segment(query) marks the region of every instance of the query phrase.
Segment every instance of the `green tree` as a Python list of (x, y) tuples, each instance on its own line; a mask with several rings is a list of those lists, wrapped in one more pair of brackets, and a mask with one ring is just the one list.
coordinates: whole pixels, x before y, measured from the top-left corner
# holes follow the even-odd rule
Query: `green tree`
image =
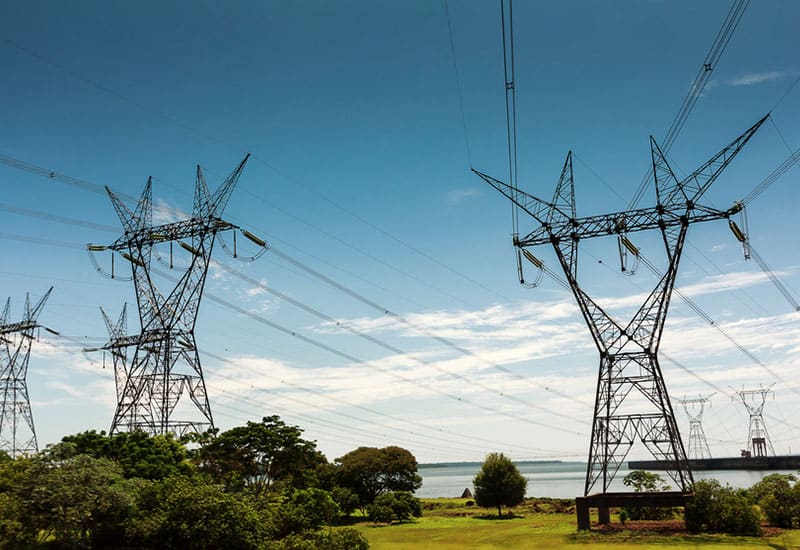
[(48, 448), (47, 453), (54, 459), (65, 459), (82, 454), (98, 458), (105, 458), (117, 462), (122, 468), (123, 473), (126, 478), (162, 479), (180, 473), (188, 473), (192, 468), (187, 459), (187, 449), (170, 434), (151, 436), (143, 431), (123, 432), (110, 436), (105, 433), (92, 430), (64, 437), (61, 442)]
[(422, 514), (421, 502), (409, 492), (401, 491), (395, 491), (381, 494), (376, 497), (373, 503), (368, 508), (368, 516), (371, 521), (379, 523), (389, 523), (394, 520), (403, 521), (410, 519), (412, 517), (420, 517)]
[(307, 531), (315, 531), (324, 525), (332, 525), (341, 516), (341, 511), (329, 492), (321, 489), (310, 488), (294, 491), (288, 501), (278, 508), (278, 524), (277, 537), (282, 538), (293, 533), (301, 533)]
[[(653, 492), (670, 491), (670, 486), (666, 484), (663, 478), (658, 474), (641, 470), (636, 470), (628, 473), (623, 480), (624, 485), (634, 488), (634, 492)], [(622, 508), (627, 518), (634, 520), (657, 520), (668, 519), (674, 516), (672, 508), (635, 505)]]
[(390, 446), (384, 448), (360, 447), (337, 459), (337, 480), (339, 485), (349, 489), (357, 495), (359, 506), (363, 509), (374, 501), (377, 496), (383, 493), (391, 491), (405, 491), (412, 492), (418, 489), (422, 483), (422, 479), (417, 472), (418, 466), (416, 459), (408, 450), (395, 446)]
[(125, 483), (121, 469), (115, 462), (105, 459), (98, 459), (85, 455), (79, 455), (64, 461), (43, 463), (30, 471), (31, 475), (24, 482), (21, 488), (21, 495), (34, 528), (39, 532), (52, 535), (62, 545), (72, 547), (88, 545), (98, 547), (122, 542), (123, 522), (136, 505)]
[(685, 521), (687, 529), (691, 532), (715, 532), (742, 535), (758, 535), (761, 531), (758, 511), (747, 499), (742, 491), (737, 491), (728, 486), (723, 487), (718, 481), (711, 479), (694, 482), (694, 497), (688, 501), (685, 507)]
[(200, 469), (213, 475), (230, 486), (248, 486), (257, 497), (270, 490), (277, 481), (293, 487), (301, 488), (309, 484), (317, 466), (326, 462), (325, 457), (316, 448), (316, 444), (301, 437), (303, 430), (298, 427), (286, 425), (277, 415), (263, 418), (260, 423), (248, 422), (246, 426), (236, 427), (206, 440), (196, 454)]
[(800, 514), (800, 500), (798, 496), (800, 492), (795, 483), (797, 479), (794, 475), (774, 473), (765, 477), (750, 488), (747, 493), (751, 503), (759, 505), (770, 523), (778, 527), (791, 528)]
[(501, 516), (501, 506), (511, 507), (521, 503), (524, 499), (527, 487), (527, 480), (510, 460), (501, 453), (490, 453), (486, 458), (479, 472), (473, 480), (475, 501), (477, 505), (486, 508), (496, 507), (498, 511), (498, 517)]
[(246, 494), (233, 494), (225, 491), (224, 487), (199, 478), (184, 476), (177, 476), (158, 482), (141, 496), (139, 517), (128, 525), (129, 539), (138, 546), (158, 548), (183, 548), (195, 550), (220, 548), (246, 550), (260, 548), (270, 537), (272, 525), (269, 517), (259, 510), (254, 499)]

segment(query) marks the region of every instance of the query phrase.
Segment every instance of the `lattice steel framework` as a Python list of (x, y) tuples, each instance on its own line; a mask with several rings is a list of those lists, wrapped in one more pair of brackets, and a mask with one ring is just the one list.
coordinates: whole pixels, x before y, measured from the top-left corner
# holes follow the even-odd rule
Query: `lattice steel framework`
[[(201, 168), (197, 167), (192, 219), (158, 225), (152, 225), (152, 179), (148, 180), (135, 211), (131, 211), (110, 189), (106, 189), (126, 233), (108, 246), (88, 245), (90, 251), (112, 250), (128, 260), (131, 266), (141, 326), (141, 334), (126, 335), (125, 311), (115, 324), (103, 313), (110, 335), (109, 342), (103, 347), (90, 350), (106, 350), (112, 352), (117, 388), (117, 404), (110, 432), (142, 430), (152, 434), (201, 432), (214, 425), (194, 332), (199, 307), (215, 240), (218, 233), (241, 229), (220, 218), (248, 159), (248, 154), (213, 194), (208, 189)], [(155, 245), (175, 242), (188, 253), (190, 262), (184, 273), (167, 294), (162, 293), (154, 283), (151, 261)], [(189, 409), (194, 408), (194, 414), (175, 415), (176, 408), (184, 397), (190, 400)], [(136, 348), (128, 365), (126, 349), (132, 346)], [(248, 231), (241, 231), (251, 239), (255, 239)]]
[(702, 426), (702, 418), (705, 406), (714, 394), (712, 394), (706, 397), (700, 396), (696, 398), (685, 398), (677, 400), (683, 407), (685, 413), (689, 420), (690, 425), (688, 449), (688, 459), (699, 459), (712, 458), (711, 452)]
[(746, 443), (748, 452), (753, 456), (775, 456), (775, 452), (763, 418), (763, 411), (767, 397), (772, 391), (772, 385), (766, 388), (747, 390), (743, 389), (736, 392), (747, 410), (749, 414), (749, 423), (748, 438)]
[[(663, 461), (667, 472), (682, 491), (691, 491), (693, 480), (657, 356), (669, 304), (688, 227), (694, 223), (729, 218), (739, 207), (721, 211), (697, 202), (765, 120), (765, 116), (687, 177), (679, 181), (671, 169), (663, 152), (651, 136), (650, 141), (657, 202), (655, 207), (578, 218), (576, 214), (571, 151), (567, 156), (552, 202), (547, 202), (474, 169), (475, 173), (509, 199), (537, 223), (538, 227), (526, 235), (514, 238), (514, 245), (538, 267), (542, 263), (526, 249), (549, 243), (553, 248), (600, 354), (600, 362), (584, 495), (588, 495), (598, 482), (605, 494), (635, 441), (640, 441), (656, 460)], [(610, 235), (624, 236), (628, 233), (654, 229), (661, 231), (668, 261), (668, 268), (630, 322), (623, 323), (613, 318), (582, 290), (577, 279), (578, 247), (580, 240)]]
[(20, 322), (8, 323), (10, 311), (10, 297), (7, 301), (0, 317), (0, 378), (0, 450), (5, 451), (13, 458), (25, 454), (38, 453), (38, 445), (27, 386), (27, 374), (32, 344), (35, 337), (36, 329), (42, 326), (36, 321), (53, 289), (52, 286), (32, 308), (30, 301), (30, 295), (26, 295), (25, 308), (23, 318)]

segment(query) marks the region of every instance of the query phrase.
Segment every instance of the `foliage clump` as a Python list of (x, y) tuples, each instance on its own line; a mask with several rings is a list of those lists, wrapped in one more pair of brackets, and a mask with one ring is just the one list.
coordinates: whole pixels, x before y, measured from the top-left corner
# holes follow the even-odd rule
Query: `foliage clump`
[[(327, 461), (314, 442), (303, 439), (301, 428), (287, 425), (276, 415), (222, 432), (212, 430), (180, 441), (170, 436), (150, 436), (141, 431), (111, 435), (90, 431), (64, 437), (62, 441), (35, 455), (13, 459), (0, 451), (0, 550), (22, 548), (76, 548), (299, 549), (364, 550), (369, 544), (357, 530), (344, 528), (330, 529), (359, 505), (354, 489), (337, 485), (338, 466)], [(408, 451), (395, 447), (383, 454), (379, 470), (386, 487), (401, 486), (419, 487), (415, 458)], [(410, 494), (391, 493), (396, 499), (392, 512), (400, 520), (420, 509), (418, 501)], [(413, 472), (404, 471), (399, 464), (413, 464)]]
[(336, 481), (339, 486), (347, 489), (355, 495), (360, 509), (365, 513), (368, 506), (372, 505), (378, 496), (388, 492), (401, 491), (412, 492), (421, 487), (422, 479), (418, 472), (418, 463), (411, 452), (395, 445), (383, 448), (360, 447), (337, 459)]
[[(634, 492), (640, 493), (645, 492), (661, 492), (671, 490), (670, 486), (666, 484), (663, 478), (658, 474), (641, 470), (636, 470), (628, 473), (623, 480), (624, 485), (633, 488)], [(624, 524), (623, 517), (623, 513), (626, 520), (662, 520), (671, 519), (674, 514), (672, 508), (668, 507), (662, 507), (633, 505), (624, 507), (620, 513), (620, 519)]]
[(384, 493), (375, 498), (374, 502), (367, 509), (369, 520), (378, 523), (390, 523), (396, 520), (402, 522), (414, 517), (421, 517), (422, 513), (422, 509), (420, 501), (410, 493), (405, 491), (393, 491), (395, 492)]
[(760, 515), (757, 508), (747, 498), (744, 491), (734, 489), (729, 486), (722, 486), (717, 480), (701, 480), (694, 483), (694, 497), (685, 505), (685, 516), (686, 528), (691, 532), (711, 532), (754, 536), (761, 534)]
[(473, 480), (475, 501), (478, 506), (485, 508), (497, 508), (499, 518), (502, 506), (511, 507), (521, 503), (525, 497), (528, 481), (519, 471), (512, 461), (500, 453), (490, 453), (486, 458), (479, 472)]

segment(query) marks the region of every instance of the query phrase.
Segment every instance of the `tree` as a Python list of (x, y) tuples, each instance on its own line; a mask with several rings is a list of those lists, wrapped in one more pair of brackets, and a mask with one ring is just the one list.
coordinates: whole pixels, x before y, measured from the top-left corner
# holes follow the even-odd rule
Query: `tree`
[(248, 422), (246, 426), (236, 427), (208, 439), (196, 453), (200, 469), (210, 473), (231, 486), (247, 486), (258, 496), (270, 490), (275, 482), (282, 482), (299, 489), (306, 485), (318, 465), (326, 462), (324, 455), (317, 451), (315, 442), (305, 440), (301, 437), (303, 430), (298, 427), (285, 424), (278, 415), (263, 418), (260, 423)]
[(800, 501), (798, 497), (800, 490), (795, 482), (797, 478), (793, 475), (775, 473), (767, 476), (750, 488), (748, 495), (751, 503), (759, 505), (771, 524), (783, 528), (791, 528), (794, 522), (800, 515)]
[(486, 458), (479, 473), (473, 479), (475, 503), (479, 506), (486, 508), (496, 507), (498, 511), (498, 517), (501, 516), (501, 506), (511, 507), (521, 503), (524, 499), (527, 487), (527, 480), (510, 460), (501, 453), (490, 453)]
[(412, 492), (418, 489), (422, 483), (422, 479), (417, 472), (418, 466), (416, 459), (408, 450), (395, 446), (390, 446), (381, 449), (370, 447), (360, 447), (337, 459), (337, 480), (340, 486), (347, 488), (357, 495), (359, 506), (364, 509), (373, 502), (378, 495), (391, 491), (405, 491)]
[[(627, 474), (623, 480), (624, 486), (633, 487), (635, 492), (650, 492), (669, 491), (670, 487), (659, 474), (649, 472), (642, 470), (635, 470)], [(635, 505), (623, 507), (623, 510), (627, 518), (634, 520), (657, 520), (668, 519), (674, 516), (672, 508)]]
[(63, 437), (61, 442), (48, 448), (48, 454), (54, 459), (65, 459), (82, 454), (97, 458), (103, 458), (115, 461), (122, 467), (123, 474), (127, 478), (162, 479), (180, 473), (188, 473), (192, 466), (188, 463), (186, 448), (170, 434), (151, 436), (144, 431), (123, 432), (109, 436), (104, 432), (97, 432), (93, 430)]
[(33, 469), (20, 488), (23, 502), (26, 506), (27, 519), (39, 533), (50, 534), (63, 546), (72, 547), (86, 546), (99, 547), (112, 546), (123, 541), (122, 524), (135, 506), (135, 502), (127, 488), (119, 465), (107, 459), (98, 459), (85, 455), (79, 455), (67, 460), (47, 463), (40, 459), (41, 467)]
[(712, 479), (696, 481), (694, 485), (694, 497), (688, 501), (685, 507), (685, 521), (687, 529), (691, 532), (716, 532), (743, 535), (758, 535), (761, 531), (758, 512), (754, 506), (748, 502), (742, 491), (735, 490), (728, 486), (723, 487), (718, 481)]
[(230, 549), (260, 549), (270, 537), (271, 522), (269, 516), (259, 510), (253, 498), (246, 494), (234, 494), (226, 492), (223, 486), (210, 483), (198, 477), (177, 476), (154, 483), (140, 496), (139, 513), (128, 525), (129, 540), (135, 547), (203, 549), (225, 548)]
[(376, 497), (373, 503), (368, 508), (368, 516), (371, 521), (378, 523), (390, 523), (395, 519), (402, 522), (413, 517), (419, 517), (423, 514), (419, 499), (415, 498), (411, 493), (403, 491), (396, 491), (381, 494)]

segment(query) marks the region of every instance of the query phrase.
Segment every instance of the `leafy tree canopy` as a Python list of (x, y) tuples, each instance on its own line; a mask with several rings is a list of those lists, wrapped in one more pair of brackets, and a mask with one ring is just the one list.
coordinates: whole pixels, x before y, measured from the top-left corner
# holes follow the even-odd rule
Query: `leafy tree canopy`
[(486, 458), (479, 472), (473, 480), (475, 490), (474, 494), (476, 505), (486, 508), (496, 507), (500, 516), (502, 506), (512, 507), (524, 501), (527, 487), (527, 480), (519, 471), (512, 461), (501, 453), (490, 453)]
[(422, 479), (417, 472), (418, 466), (416, 459), (408, 450), (395, 446), (391, 446), (383, 448), (360, 447), (337, 459), (337, 479), (340, 486), (349, 489), (356, 494), (360, 506), (364, 507), (372, 503), (378, 495), (392, 491), (405, 491), (412, 492), (418, 489), (422, 483)]
[(670, 488), (659, 474), (641, 470), (635, 470), (627, 474), (623, 480), (624, 486), (633, 487), (635, 492), (650, 492), (669, 491)]
[(306, 485), (318, 465), (326, 463), (326, 459), (316, 448), (316, 443), (302, 438), (303, 429), (285, 424), (276, 414), (255, 422), (249, 421), (246, 426), (236, 427), (200, 442), (202, 446), (196, 453), (201, 470), (208, 472), (229, 484), (250, 487), (257, 496), (270, 490), (275, 482), (284, 482), (291, 486), (301, 488)]
[(191, 466), (187, 460), (187, 452), (184, 446), (170, 434), (151, 436), (142, 431), (126, 432), (111, 435), (93, 430), (63, 437), (61, 442), (48, 448), (48, 452), (52, 459), (66, 459), (79, 455), (87, 455), (96, 458), (103, 458), (115, 461), (122, 467), (123, 475), (127, 478), (162, 479), (180, 473), (187, 473)]

